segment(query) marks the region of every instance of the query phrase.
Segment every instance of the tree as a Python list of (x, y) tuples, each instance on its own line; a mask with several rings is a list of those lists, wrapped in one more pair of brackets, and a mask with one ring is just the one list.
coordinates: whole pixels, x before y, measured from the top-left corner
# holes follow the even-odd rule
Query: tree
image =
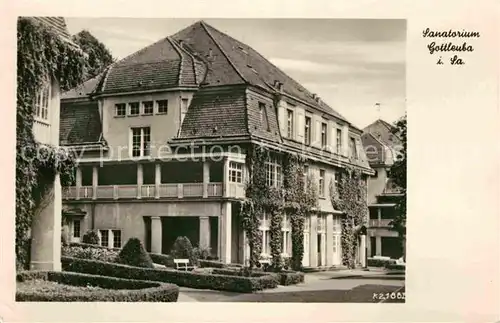
[(154, 268), (153, 262), (150, 256), (146, 251), (142, 243), (138, 238), (133, 237), (129, 239), (120, 252), (117, 259), (118, 263), (120, 263), (132, 266), (148, 268)]
[(82, 30), (77, 34), (73, 36), (73, 41), (80, 46), (80, 47), (88, 56), (87, 65), (86, 63), (85, 81), (96, 76), (105, 70), (108, 66), (114, 62), (114, 59), (108, 48), (96, 38), (87, 30)]
[(407, 208), (406, 204), (407, 176), (407, 118), (406, 115), (396, 122), (396, 127), (393, 131), (394, 134), (398, 136), (401, 140), (402, 145), (398, 149), (396, 159), (394, 163), (391, 167), (389, 176), (394, 182), (398, 186), (402, 189), (402, 195), (397, 198), (395, 216), (393, 221), (391, 221), (392, 229), (398, 233), (403, 253), (403, 259), (406, 255), (405, 249), (406, 235), (406, 222)]

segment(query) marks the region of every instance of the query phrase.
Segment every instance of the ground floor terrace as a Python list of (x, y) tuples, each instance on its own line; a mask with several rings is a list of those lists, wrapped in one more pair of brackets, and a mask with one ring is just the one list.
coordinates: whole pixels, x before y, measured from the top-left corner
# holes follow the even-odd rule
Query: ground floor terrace
[[(98, 230), (100, 238), (100, 245), (119, 248), (131, 237), (139, 237), (149, 252), (169, 254), (177, 236), (187, 236), (195, 247), (210, 248), (211, 255), (227, 263), (247, 263), (250, 252), (246, 236), (241, 226), (240, 202), (221, 199), (217, 201), (200, 200), (154, 201), (92, 201), (78, 200), (65, 202), (63, 215), (65, 230), (73, 242), (79, 242), (86, 231), (92, 229)], [(342, 261), (340, 214), (321, 213), (307, 216), (304, 227), (304, 248), (303, 267), (321, 267), (340, 266)], [(262, 259), (271, 258), (270, 218), (264, 213), (261, 217), (259, 229), (262, 235)], [(282, 225), (282, 257), (290, 257), (292, 252), (292, 243), (290, 218), (285, 214)]]
[(401, 244), (396, 231), (391, 230), (390, 222), (394, 219), (395, 203), (377, 203), (369, 206), (369, 211), (370, 217), (367, 232), (368, 237), (367, 242), (367, 252), (369, 257), (380, 256), (396, 259), (400, 258), (403, 254)]

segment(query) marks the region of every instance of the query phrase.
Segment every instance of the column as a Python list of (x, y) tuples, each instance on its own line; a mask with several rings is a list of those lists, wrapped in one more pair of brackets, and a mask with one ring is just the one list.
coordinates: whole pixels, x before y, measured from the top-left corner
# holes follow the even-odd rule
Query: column
[(210, 238), (211, 234), (210, 229), (210, 218), (207, 216), (200, 216), (199, 219), (199, 244), (201, 248), (210, 248)]
[(31, 257), (30, 270), (44, 270), (61, 271), (61, 245), (62, 199), (60, 178), (57, 173), (51, 188), (49, 188), (45, 196), (45, 201), (41, 204), (43, 209), (37, 211), (34, 216), (31, 228), (31, 235), (32, 239), (31, 246)]
[(224, 161), (223, 168), (223, 195), (224, 197), (228, 197), (229, 195), (229, 159), (226, 155), (223, 160)]
[(94, 165), (92, 171), (92, 175), (93, 199), (96, 199), (97, 197), (98, 179), (98, 166)]
[(143, 165), (139, 163), (137, 165), (137, 198), (140, 199), (141, 199), (142, 195), (143, 175)]
[(381, 256), (382, 254), (382, 245), (381, 236), (376, 236), (376, 244), (375, 248), (376, 247), (375, 251), (377, 256)]
[(231, 223), (232, 207), (231, 202), (224, 202), (222, 206), (222, 212), (220, 218), (221, 228), (220, 233), (221, 239), (220, 250), (221, 248), (220, 260), (225, 263), (231, 263), (231, 234), (232, 228)]
[(156, 165), (155, 163), (155, 198), (159, 200), (160, 194), (161, 174), (161, 164), (157, 163)]
[(366, 266), (366, 242), (367, 236), (365, 235), (361, 235), (360, 252), (360, 262), (362, 267), (365, 268)]
[(210, 164), (208, 161), (204, 161), (203, 164), (203, 196), (204, 198), (208, 197), (208, 184), (210, 181)]
[(333, 258), (333, 243), (334, 245), (333, 236), (333, 214), (330, 213), (326, 215), (326, 265), (329, 266), (333, 266), (334, 261)]
[(75, 182), (76, 188), (76, 198), (77, 200), (80, 199), (80, 194), (82, 183), (82, 174), (81, 167), (79, 166), (77, 166), (76, 171), (76, 184)]
[(312, 213), (310, 217), (311, 218), (310, 227), (310, 267), (317, 267), (318, 263), (318, 247), (317, 226), (317, 214)]
[(161, 217), (157, 216), (152, 216), (151, 219), (151, 252), (154, 253), (158, 253), (158, 254), (162, 253), (162, 226)]

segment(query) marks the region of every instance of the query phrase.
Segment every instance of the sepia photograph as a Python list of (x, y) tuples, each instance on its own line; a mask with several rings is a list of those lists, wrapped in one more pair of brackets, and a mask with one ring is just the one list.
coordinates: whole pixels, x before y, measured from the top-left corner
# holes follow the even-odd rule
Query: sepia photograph
[(345, 19), (125, 18), (19, 16), (17, 20), (16, 195), (15, 247), (16, 257), (16, 302), (223, 302), (404, 303), (406, 291), (407, 145), (406, 55), (407, 23), (406, 19)]

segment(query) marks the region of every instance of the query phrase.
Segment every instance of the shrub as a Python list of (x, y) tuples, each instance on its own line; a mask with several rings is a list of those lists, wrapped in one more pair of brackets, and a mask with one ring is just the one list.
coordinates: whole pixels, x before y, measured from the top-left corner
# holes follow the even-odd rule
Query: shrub
[(396, 260), (394, 259), (387, 259), (371, 258), (367, 258), (367, 265), (373, 267), (387, 267), (387, 266), (392, 264), (396, 264)]
[(211, 248), (209, 247), (194, 247), (192, 253), (193, 251), (193, 258), (197, 260), (204, 260), (208, 259), (211, 255)]
[(65, 256), (79, 258), (94, 260), (98, 260), (106, 262), (115, 262), (118, 256), (118, 252), (114, 250), (105, 248), (86, 248), (79, 246), (75, 246), (71, 245), (62, 248), (62, 255)]
[(180, 271), (134, 267), (126, 265), (109, 263), (91, 260), (87, 260), (75, 258), (63, 257), (61, 258), (63, 269), (68, 271), (132, 279), (165, 282), (187, 287), (199, 289), (208, 289), (247, 293), (268, 288), (274, 288), (278, 285), (275, 277), (268, 275), (263, 275), (259, 277), (243, 277), (235, 275), (222, 275)]
[[(47, 301), (70, 302), (76, 301), (81, 302), (97, 301), (102, 302), (110, 301), (119, 302), (176, 302), (178, 298), (179, 290), (178, 286), (159, 282), (144, 281), (84, 274), (71, 272), (33, 271), (29, 272), (20, 272), (16, 277), (18, 282), (27, 282), (31, 280), (42, 280), (55, 282), (66, 285), (79, 286), (83, 288), (69, 291), (61, 287), (61, 292), (51, 290), (50, 292), (34, 289), (26, 291), (16, 291), (16, 301)], [(87, 287), (91, 286), (101, 287), (97, 289), (88, 288)]]
[(174, 268), (175, 266), (175, 264), (173, 260), (174, 259), (172, 256), (164, 254), (150, 253), (149, 254), (153, 262), (154, 263), (163, 265), (167, 267)]
[(130, 238), (124, 246), (118, 255), (117, 260), (120, 263), (138, 267), (152, 268), (154, 267), (153, 262), (150, 256), (146, 251), (141, 241), (137, 238)]
[(197, 259), (193, 256), (195, 256), (193, 252), (193, 247), (190, 241), (187, 237), (183, 236), (180, 236), (175, 240), (171, 253), (175, 260), (176, 259), (188, 259), (190, 260), (192, 264), (197, 264)]
[(404, 264), (389, 264), (385, 267), (388, 269), (395, 270), (404, 270), (406, 269), (406, 265)]
[(198, 265), (203, 268), (209, 267), (210, 268), (225, 268), (226, 266), (226, 264), (222, 262), (214, 260), (199, 260), (198, 263), (199, 263)]
[(248, 277), (255, 277), (272, 276), (276, 281), (280, 285), (284, 285), (284, 286), (296, 284), (304, 282), (304, 274), (300, 272), (287, 271), (275, 272), (265, 272), (261, 270), (254, 270), (250, 271), (249, 268), (242, 268), (236, 271), (237, 270), (222, 269), (214, 268), (212, 271), (213, 274), (232, 275)]
[(280, 277), (280, 281), (279, 284), (285, 286), (289, 285), (293, 285), (304, 282), (304, 273), (300, 272), (288, 272), (284, 271), (286, 272), (281, 272), (279, 273)]
[(82, 238), (82, 242), (86, 244), (97, 245), (99, 245), (100, 241), (99, 236), (97, 230), (89, 230), (84, 234)]

